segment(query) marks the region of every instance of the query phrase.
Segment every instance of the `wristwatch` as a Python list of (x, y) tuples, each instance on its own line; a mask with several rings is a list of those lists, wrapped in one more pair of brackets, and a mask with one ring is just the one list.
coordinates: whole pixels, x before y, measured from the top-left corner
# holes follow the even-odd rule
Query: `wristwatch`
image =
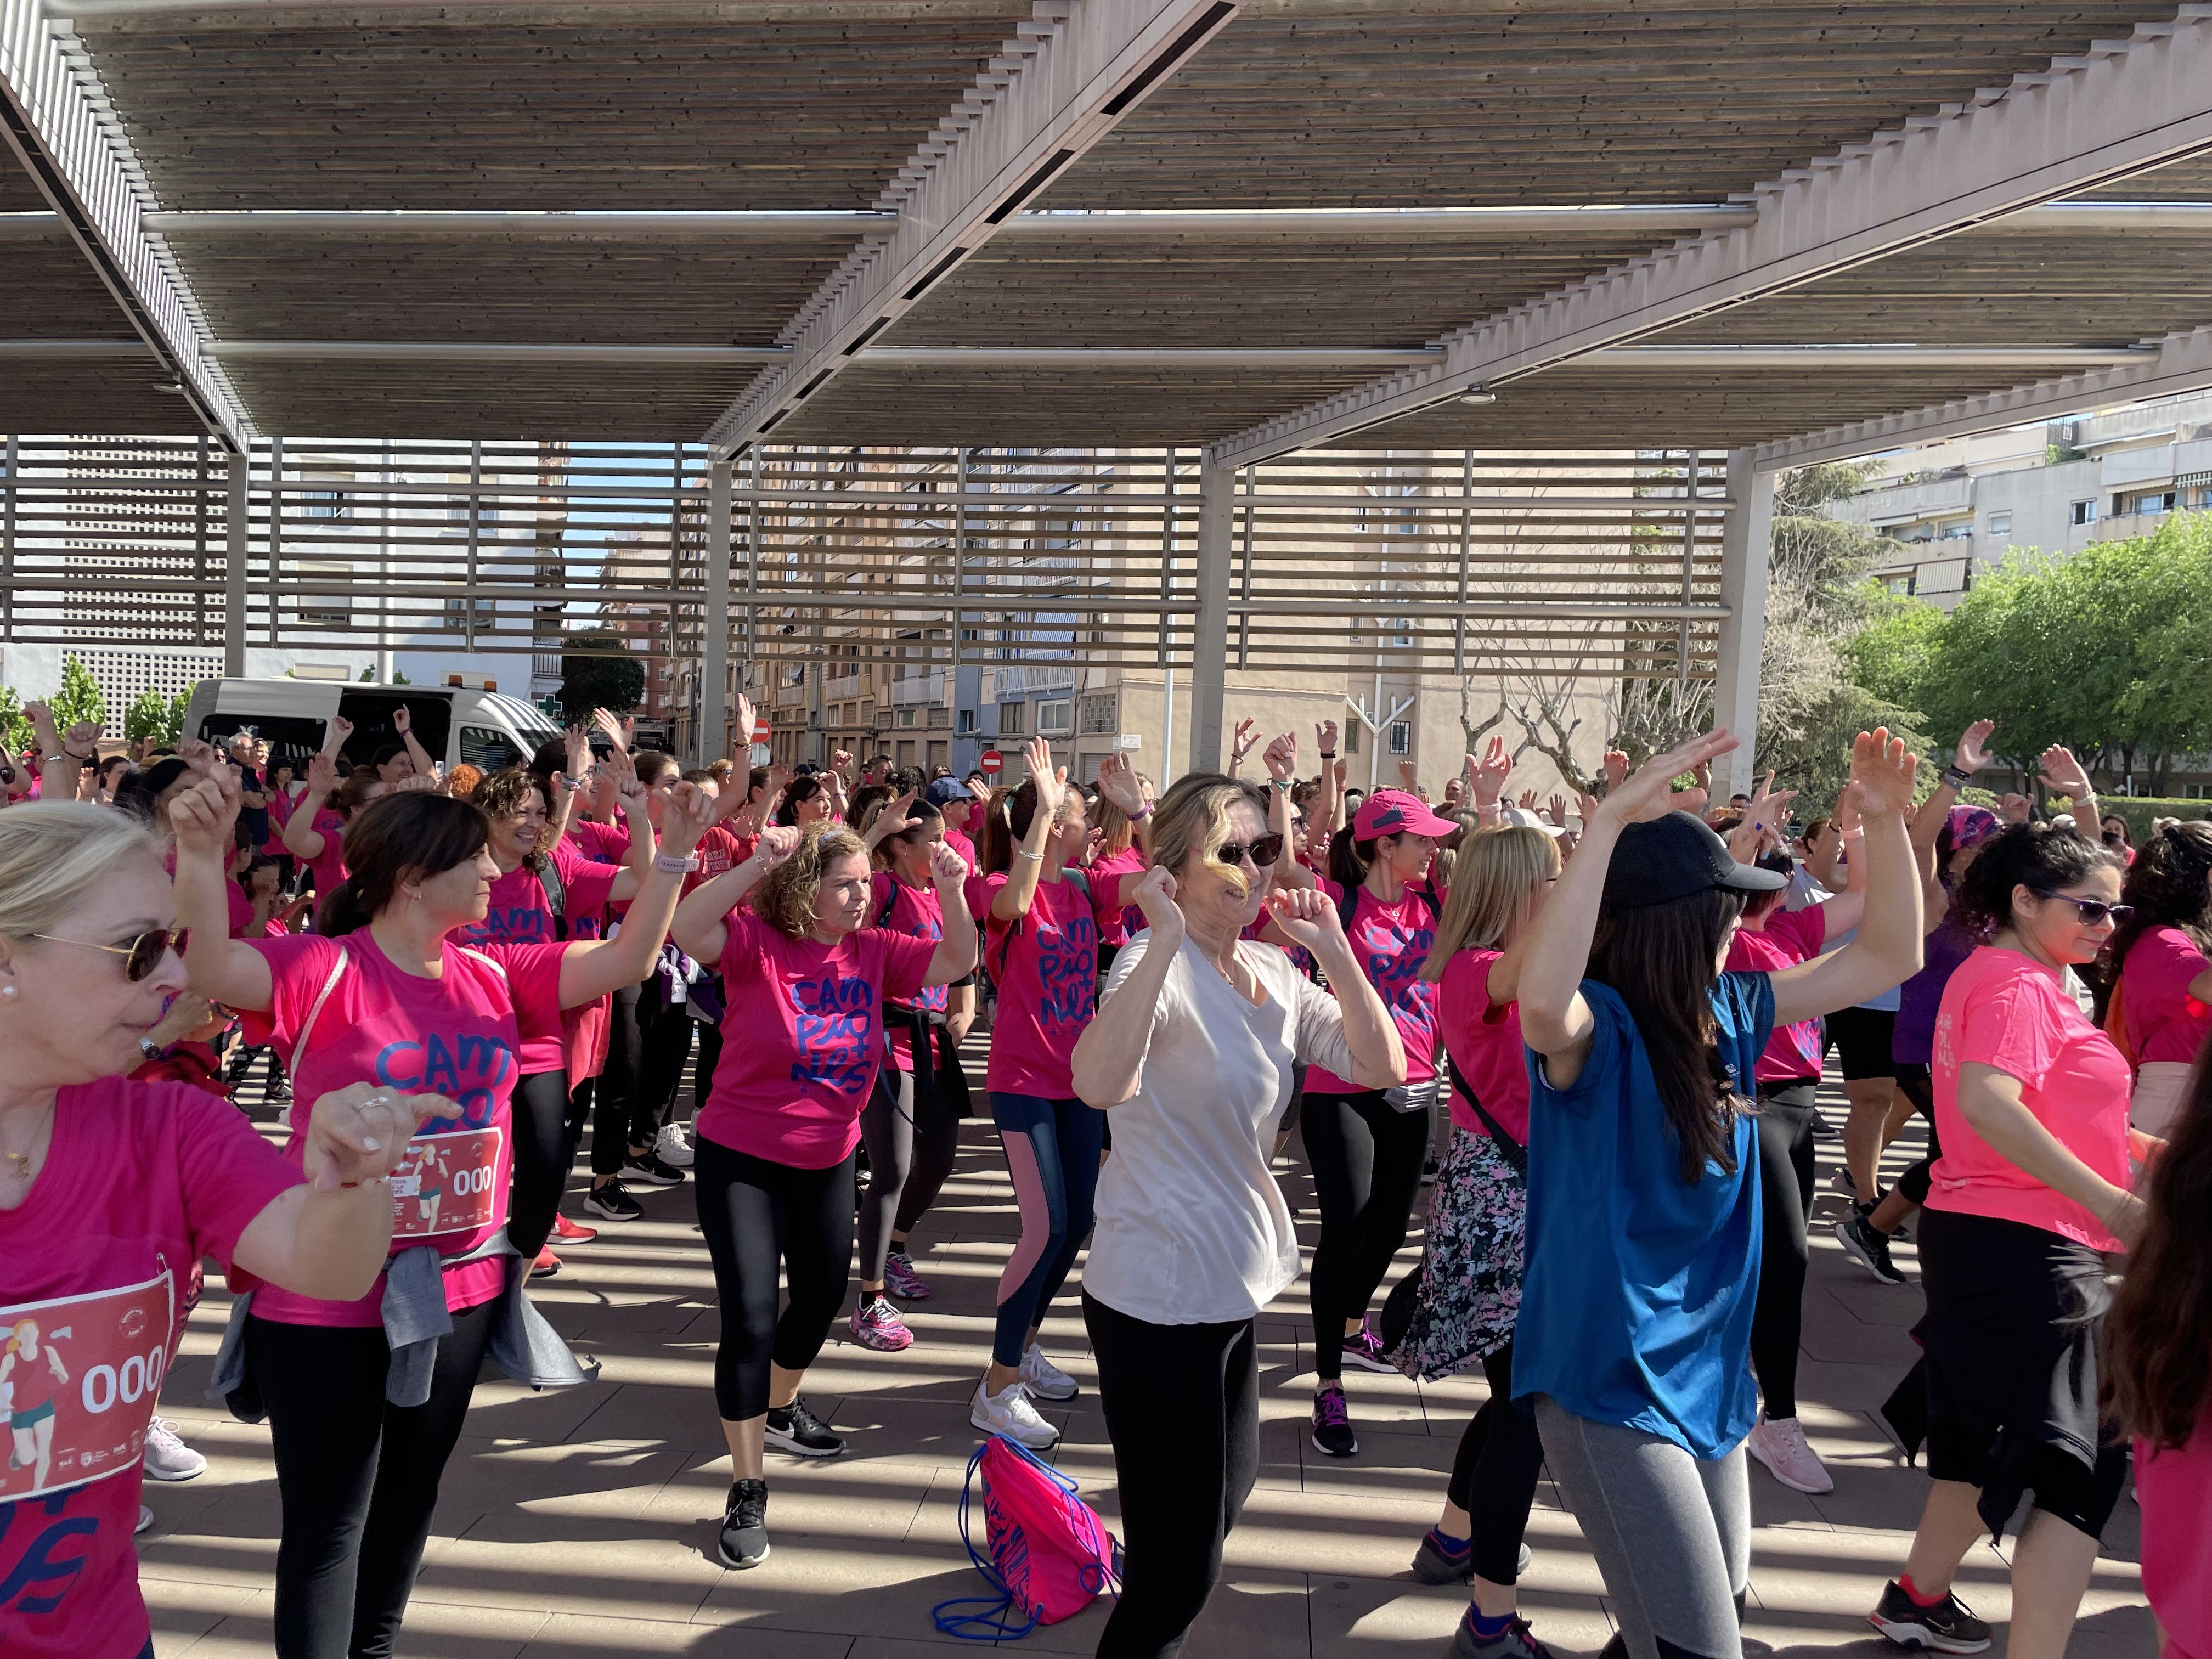
[(1336, 751), (1321, 751), (1319, 757), (1326, 761), (1336, 758)]
[(1972, 775), (1954, 764), (1945, 768), (1941, 775), (1942, 781), (1951, 784), (1956, 788), (1964, 788), (1971, 786)]

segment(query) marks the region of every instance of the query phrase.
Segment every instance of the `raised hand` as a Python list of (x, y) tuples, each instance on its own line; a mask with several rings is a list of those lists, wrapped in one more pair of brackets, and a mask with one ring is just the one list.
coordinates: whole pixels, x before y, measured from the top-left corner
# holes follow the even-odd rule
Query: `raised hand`
[(1318, 753), (1326, 758), (1334, 757), (1336, 752), (1339, 732), (1338, 723), (1333, 720), (1316, 724), (1315, 730)]
[(1518, 799), (1517, 805), (1522, 809), (1533, 811), (1536, 805), (1538, 796), (1534, 787), (1522, 790)]
[[(1131, 762), (1120, 753), (1109, 753), (1101, 758), (1097, 776), (1097, 787), (1103, 797), (1127, 816), (1133, 816), (1143, 810), (1142, 788)], [(984, 790), (981, 798), (988, 799), (988, 790)]]
[(580, 778), (586, 775), (591, 763), (588, 726), (574, 723), (566, 727), (563, 734), (567, 775)]
[(460, 1117), (462, 1109), (453, 1100), (434, 1093), (405, 1094), (365, 1081), (323, 1095), (314, 1103), (303, 1146), (303, 1167), (312, 1187), (326, 1192), (388, 1175), (404, 1155), (408, 1144), (422, 1123), (434, 1117)]
[(64, 747), (74, 755), (85, 755), (94, 752), (104, 732), (104, 726), (98, 722), (80, 721), (73, 724), (63, 736)]
[(1401, 759), (1397, 764), (1401, 787), (1406, 792), (1418, 794), (1419, 790), (1417, 766), (1413, 760), (1409, 757)]
[(1854, 742), (1851, 766), (1851, 803), (1861, 818), (1870, 822), (1887, 814), (1903, 814), (1911, 806), (1913, 781), (1918, 766), (1917, 757), (1907, 752), (1902, 739), (1892, 739), (1886, 729), (1878, 727), (1872, 732), (1859, 732)]
[(834, 751), (831, 757), (831, 769), (842, 775), (847, 775), (854, 763), (855, 757), (849, 751), (840, 749)]
[(1050, 746), (1042, 737), (1031, 738), (1024, 746), (1024, 754), (1031, 781), (1036, 785), (1036, 811), (1048, 819), (1056, 814), (1064, 789), (1066, 779), (1065, 769), (1055, 769), (1052, 764)]
[[(688, 858), (696, 848), (714, 817), (715, 800), (696, 783), (680, 781), (665, 793), (658, 827), (661, 852), (678, 859)], [(638, 789), (641, 803), (644, 792), (633, 770), (628, 775), (629, 783)], [(798, 832), (792, 830), (794, 848)]]
[(59, 750), (60, 742), (51, 706), (45, 702), (34, 701), (23, 704), (21, 714), (33, 725), (34, 738), (42, 755), (50, 756)]
[(1154, 866), (1148, 868), (1133, 893), (1133, 898), (1154, 937), (1155, 948), (1180, 942), (1185, 927), (1181, 911), (1173, 901), (1177, 886), (1172, 875), (1164, 866)]
[(1241, 762), (1258, 741), (1257, 721), (1249, 718), (1238, 720), (1235, 730), (1232, 743), (1232, 762)]
[(872, 850), (890, 836), (921, 827), (925, 821), (910, 814), (916, 799), (916, 791), (911, 790), (885, 804), (877, 814), (862, 839)]
[(204, 854), (227, 858), (234, 843), (234, 832), (240, 805), (238, 784), (225, 767), (216, 774), (203, 775), (198, 781), (173, 797), (167, 809), (181, 853)]
[(391, 724), (395, 733), (404, 738), (411, 731), (411, 713), (405, 704), (395, 706), (392, 713)]
[(1469, 755), (1466, 771), (1478, 806), (1493, 806), (1499, 801), (1510, 775), (1512, 762), (1502, 737), (1492, 734), (1480, 761)]
[(330, 734), (336, 738), (340, 744), (351, 737), (356, 729), (355, 723), (343, 715), (333, 715), (330, 720), (328, 729)]
[(1550, 820), (1554, 827), (1564, 828), (1569, 827), (1568, 805), (1565, 795), (1554, 793), (1549, 799), (1548, 810)]
[(1961, 735), (1957, 744), (1954, 763), (1958, 769), (1970, 774), (1978, 772), (1989, 764), (1990, 757), (1988, 743), (1996, 728), (1996, 722), (1984, 718), (1971, 724)]
[(764, 783), (771, 799), (784, 793), (787, 788), (794, 775), (792, 768), (783, 763), (772, 763), (768, 769)]
[(307, 769), (307, 799), (302, 807), (311, 811), (322, 805), (329, 794), (337, 787), (339, 781), (334, 760), (328, 753), (319, 751), (309, 757)]
[(736, 748), (741, 752), (749, 754), (757, 716), (756, 706), (740, 692), (735, 700), (736, 720), (734, 729), (737, 739)]
[(438, 780), (428, 775), (415, 773), (387, 787), (394, 793), (416, 791), (435, 792), (438, 787)]
[(1272, 779), (1285, 781), (1295, 776), (1297, 760), (1297, 744), (1294, 732), (1284, 732), (1273, 738), (1263, 753), (1263, 763)]
[(1601, 805), (1601, 814), (1623, 823), (1656, 819), (1674, 808), (1677, 801), (1671, 789), (1673, 779), (1740, 746), (1740, 741), (1724, 727), (1717, 727), (1648, 760), (1609, 792)]
[(1267, 907), (1279, 933), (1292, 943), (1320, 957), (1333, 945), (1348, 950), (1335, 904), (1319, 887), (1285, 889), (1278, 887), (1267, 894)]
[(2054, 744), (2044, 750), (2039, 758), (2042, 782), (2047, 791), (2077, 800), (2094, 796), (2094, 791), (2086, 770), (2071, 751), (2063, 745)]
[(1629, 757), (1626, 752), (1616, 750), (1607, 750), (1602, 757), (1602, 771), (1606, 790), (1609, 792), (1620, 787), (1627, 778), (1630, 769)]
[(762, 831), (751, 856), (763, 863), (767, 869), (772, 870), (786, 860), (797, 850), (802, 837), (800, 830), (794, 826), (771, 825)]
[(2008, 793), (2000, 799), (2000, 814), (2008, 825), (2028, 823), (2032, 814), (2032, 804), (2025, 794)]
[(940, 891), (958, 889), (969, 874), (969, 867), (957, 850), (945, 842), (933, 843), (931, 855), (931, 870), (934, 885)]
[[(987, 781), (979, 779), (969, 781), (967, 786), (969, 795), (979, 806), (988, 805), (992, 793), (991, 787)], [(1121, 804), (1117, 798), (1116, 805)], [(1138, 804), (1141, 806), (1141, 799)]]
[(1340, 756), (1334, 763), (1333, 780), (1335, 789), (1340, 793), (1344, 788), (1349, 770), (1347, 760)]

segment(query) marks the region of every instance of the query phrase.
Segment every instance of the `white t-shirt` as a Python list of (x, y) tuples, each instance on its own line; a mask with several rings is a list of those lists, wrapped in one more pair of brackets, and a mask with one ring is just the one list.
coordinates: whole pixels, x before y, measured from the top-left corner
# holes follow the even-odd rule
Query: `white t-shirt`
[[(1249, 1318), (1297, 1278), (1300, 1262), (1292, 1217), (1268, 1165), (1274, 1136), (1291, 1095), (1293, 1058), (1349, 1077), (1352, 1060), (1336, 1000), (1299, 973), (1279, 947), (1249, 939), (1237, 948), (1265, 994), (1258, 1006), (1246, 1000), (1186, 939), (1161, 988), (1134, 1097), (1111, 1109), (1113, 1146), (1096, 1192), (1097, 1225), (1082, 1277), (1085, 1291), (1121, 1313), (1156, 1324), (1224, 1323)], [(1109, 1003), (1151, 945), (1147, 932), (1133, 938), (1117, 955), (1100, 1006)]]

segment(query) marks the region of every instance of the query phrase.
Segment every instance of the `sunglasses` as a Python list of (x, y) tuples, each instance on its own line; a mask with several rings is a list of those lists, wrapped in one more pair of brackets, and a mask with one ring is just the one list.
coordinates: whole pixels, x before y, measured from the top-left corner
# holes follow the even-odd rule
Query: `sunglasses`
[(1224, 842), (1213, 855), (1219, 862), (1233, 867), (1249, 856), (1255, 867), (1267, 868), (1279, 862), (1285, 848), (1285, 836), (1272, 833), (1246, 843)]
[(2135, 914), (2135, 907), (2126, 904), (2109, 905), (2102, 902), (2082, 899), (2051, 890), (2031, 888), (2040, 898), (2061, 900), (2075, 906), (2083, 925), (2094, 927), (2110, 921), (2115, 925), (2124, 924)]
[(159, 967), (167, 953), (173, 949), (181, 955), (188, 943), (189, 929), (158, 928), (137, 936), (125, 945), (110, 945), (35, 933), (28, 937), (50, 942), (64, 943), (125, 957), (125, 971), (126, 981), (134, 983), (144, 981)]

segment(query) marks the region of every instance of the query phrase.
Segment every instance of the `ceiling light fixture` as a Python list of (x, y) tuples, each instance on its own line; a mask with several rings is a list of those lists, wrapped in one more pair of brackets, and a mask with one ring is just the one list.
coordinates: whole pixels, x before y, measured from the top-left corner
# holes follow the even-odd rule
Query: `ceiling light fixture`
[(1462, 404), (1473, 406), (1486, 406), (1497, 402), (1497, 394), (1478, 385), (1460, 394), (1457, 400)]

